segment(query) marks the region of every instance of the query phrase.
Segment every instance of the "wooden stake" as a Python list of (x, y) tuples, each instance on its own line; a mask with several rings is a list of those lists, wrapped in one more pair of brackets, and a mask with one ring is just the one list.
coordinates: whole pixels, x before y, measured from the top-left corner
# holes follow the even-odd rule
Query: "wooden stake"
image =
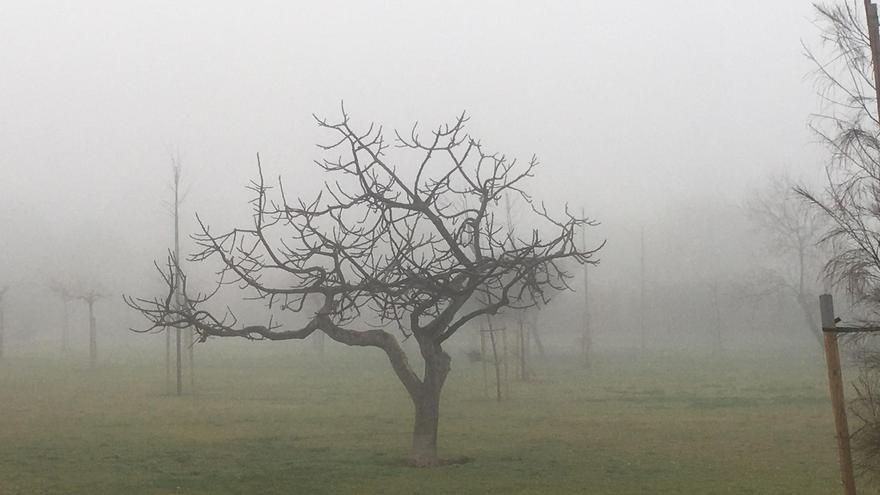
[(845, 495), (856, 495), (856, 491), (850, 444), (850, 437), (847, 420), (837, 335), (835, 331), (835, 320), (832, 296), (824, 293), (820, 298), (821, 321), (823, 326), (826, 361), (839, 455), (841, 478)]
[(501, 330), (502, 342), (502, 361), (504, 373), (504, 392), (505, 396), (509, 397), (510, 393), (509, 378), (509, 352), (507, 334), (507, 328), (506, 326)]
[(486, 337), (483, 325), (481, 322), (479, 330), (480, 334), (481, 356), (481, 361), (483, 373), (484, 395), (487, 399), (489, 396), (488, 373), (487, 348)]
[(872, 61), (874, 77), (874, 85), (877, 108), (878, 113), (876, 118), (880, 119), (880, 82), (880, 62), (880, 33), (878, 30), (878, 15), (877, 6), (870, 0), (864, 0), (868, 30), (869, 39), (872, 56)]
[(640, 306), (639, 315), (640, 337), (640, 349), (645, 352), (646, 346), (645, 310), (646, 302), (645, 269), (645, 230), (643, 226), (641, 229), (640, 244)]
[[(588, 264), (584, 262), (583, 269), (584, 301), (583, 319), (582, 350), (583, 364), (585, 368), (590, 368), (591, 364), (592, 344), (591, 313), (590, 315)], [(586, 225), (581, 228), (581, 244), (582, 250), (586, 251)], [(585, 211), (582, 207), (582, 217), (585, 217)]]

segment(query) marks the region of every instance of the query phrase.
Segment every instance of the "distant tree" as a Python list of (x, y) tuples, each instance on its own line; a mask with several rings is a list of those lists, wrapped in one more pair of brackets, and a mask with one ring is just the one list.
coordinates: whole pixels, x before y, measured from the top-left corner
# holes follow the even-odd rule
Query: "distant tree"
[(105, 297), (92, 288), (76, 295), (76, 298), (82, 301), (87, 305), (89, 322), (89, 350), (90, 368), (97, 368), (97, 325), (94, 308), (96, 302)]
[(792, 298), (800, 309), (804, 318), (804, 326), (821, 346), (823, 339), (816, 312), (817, 286), (822, 270), (823, 261), (827, 256), (820, 242), (829, 227), (828, 219), (823, 213), (806, 202), (794, 191), (794, 183), (782, 175), (771, 178), (765, 187), (757, 191), (746, 205), (746, 211), (752, 223), (763, 235), (765, 245), (760, 258), (772, 262), (764, 265), (759, 289), (763, 292), (778, 292)]
[(70, 287), (63, 283), (56, 281), (50, 284), (49, 288), (51, 292), (61, 299), (63, 306), (63, 320), (61, 340), (62, 354), (69, 354), (71, 349), (69, 335), (70, 326), (69, 307), (71, 302), (76, 299)]
[[(407, 137), (395, 132), (401, 163), (392, 163), (382, 128), (371, 125), (365, 130), (355, 130), (343, 108), (341, 121), (332, 122), (316, 117), (317, 125), (331, 134), (333, 142), (320, 148), (339, 155), (315, 162), (322, 172), (337, 177), (312, 201), (291, 199), (279, 180), (277, 198), (270, 198), (258, 157), (259, 177), (249, 186), (253, 192), (253, 225), (217, 235), (200, 218), (201, 232), (194, 237), (202, 250), (189, 258), (196, 263), (216, 258), (222, 266), (217, 289), (237, 283), (273, 308), (308, 314), (308, 322), (300, 328), (281, 328), (272, 315), (265, 324), (243, 325), (230, 308), (217, 313), (207, 307), (211, 297), (187, 293), (185, 275), (176, 271), (172, 262), (163, 273), (169, 289), (165, 297), (125, 299), (151, 322), (146, 331), (192, 326), (203, 341), (212, 336), (276, 340), (303, 339), (319, 331), (341, 344), (382, 349), (410, 397), (415, 409), (411, 462), (419, 466), (438, 465), (437, 440), (441, 391), (450, 370), (450, 358), (442, 345), (469, 321), (507, 309), (534, 306), (548, 289), (566, 289), (569, 275), (560, 265), (565, 259), (590, 264), (597, 249), (587, 251), (576, 246), (574, 235), (581, 226), (592, 222), (566, 211), (562, 219), (552, 216), (542, 204), (535, 204), (522, 187), (538, 166), (537, 158), (523, 164), (488, 151), (465, 131), (466, 117), (463, 113), (450, 125), (441, 126), (423, 138), (415, 126)], [(522, 235), (511, 236), (496, 219), (495, 211), (506, 192), (518, 194), (530, 207), (541, 227)], [(415, 338), (423, 363), (423, 373), (417, 373), (389, 326), (396, 327), (402, 336)], [(184, 305), (174, 304), (177, 284), (184, 289)]]

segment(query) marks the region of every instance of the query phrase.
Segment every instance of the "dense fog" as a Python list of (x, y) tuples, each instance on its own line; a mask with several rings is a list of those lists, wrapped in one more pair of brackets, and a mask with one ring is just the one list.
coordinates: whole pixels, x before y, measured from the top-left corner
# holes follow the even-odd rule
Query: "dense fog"
[[(809, 40), (815, 30), (810, 4), (794, 2), (621, 4), (593, 2), (444, 4), (429, 8), (403, 3), (345, 3), (228, 5), (83, 3), (76, 6), (37, 2), (6, 5), (2, 21), (3, 65), (0, 140), (2, 172), (2, 278), (22, 288), (10, 295), (11, 345), (50, 333), (58, 313), (48, 300), (44, 286), (54, 280), (88, 280), (110, 293), (100, 331), (119, 339), (139, 318), (122, 307), (119, 294), (152, 295), (160, 286), (151, 261), (162, 261), (171, 243), (169, 209), (172, 156), (183, 164), (182, 231), (195, 231), (195, 212), (218, 229), (250, 223), (247, 185), (256, 175), (255, 153), (260, 152), (267, 176), (282, 176), (289, 195), (313, 196), (322, 180), (311, 161), (323, 155), (315, 145), (328, 139), (317, 130), (312, 116), (337, 117), (343, 100), (357, 127), (375, 123), (407, 131), (416, 121), (430, 129), (466, 110), (471, 117), (470, 132), (491, 149), (525, 160), (535, 153), (542, 162), (528, 190), (557, 212), (566, 205), (602, 223), (588, 232), (589, 242), (608, 241), (591, 273), (597, 339), (615, 346), (637, 345), (627, 334), (639, 318), (640, 236), (644, 228), (647, 311), (669, 316), (647, 316), (651, 345), (698, 346), (713, 317), (702, 313), (707, 284), (720, 283), (723, 333), (734, 342), (743, 333), (756, 332), (779, 344), (798, 337), (799, 315), (768, 315), (748, 324), (747, 279), (781, 261), (764, 258), (767, 240), (749, 224), (744, 207), (767, 179), (784, 173), (798, 183), (812, 184), (821, 175), (823, 155), (805, 121), (817, 103), (800, 40)], [(556, 314), (551, 307), (542, 318), (562, 347), (577, 315)], [(744, 342), (764, 345), (751, 334)]]

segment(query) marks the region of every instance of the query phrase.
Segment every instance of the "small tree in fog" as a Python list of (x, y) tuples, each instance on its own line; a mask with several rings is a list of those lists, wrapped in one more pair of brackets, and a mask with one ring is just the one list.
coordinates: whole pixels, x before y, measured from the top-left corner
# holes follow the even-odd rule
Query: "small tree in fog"
[(102, 299), (104, 296), (92, 288), (76, 295), (76, 298), (82, 301), (87, 305), (89, 322), (89, 355), (91, 368), (96, 368), (97, 364), (97, 325), (94, 307), (98, 300)]
[(830, 224), (823, 213), (806, 202), (793, 190), (794, 185), (784, 177), (773, 177), (765, 188), (756, 192), (746, 206), (750, 221), (764, 234), (765, 248), (761, 258), (772, 260), (774, 265), (765, 267), (759, 280), (761, 292), (777, 292), (793, 299), (803, 315), (804, 326), (821, 345), (823, 339), (815, 309), (817, 300), (816, 283), (820, 276), (824, 253), (820, 242)]
[(69, 307), (71, 302), (76, 299), (71, 289), (65, 284), (58, 282), (53, 282), (49, 287), (50, 291), (58, 297), (63, 302), (63, 320), (61, 340), (62, 342), (62, 353), (66, 354), (70, 353), (70, 347), (69, 332), (70, 328)]
[[(415, 406), (411, 461), (420, 466), (436, 465), (440, 394), (450, 369), (450, 356), (442, 349), (445, 342), (470, 321), (509, 308), (533, 307), (547, 289), (566, 289), (568, 275), (559, 263), (567, 259), (591, 264), (595, 250), (583, 250), (574, 243), (577, 229), (591, 222), (566, 212), (562, 218), (552, 216), (542, 204), (535, 204), (522, 187), (539, 165), (535, 158), (525, 164), (488, 151), (465, 131), (466, 115), (421, 137), (416, 127), (406, 136), (395, 132), (398, 157), (393, 162), (381, 126), (355, 131), (344, 109), (341, 120), (332, 122), (316, 117), (317, 125), (331, 135), (332, 142), (320, 148), (337, 156), (315, 162), (320, 172), (335, 177), (314, 200), (290, 199), (279, 181), (277, 195), (271, 195), (261, 172), (252, 185), (253, 225), (217, 234), (200, 220), (201, 232), (194, 237), (202, 250), (191, 257), (193, 263), (216, 259), (222, 266), (217, 289), (234, 282), (267, 301), (269, 307), (306, 314), (309, 320), (300, 328), (282, 328), (270, 315), (263, 324), (243, 324), (229, 308), (220, 314), (207, 307), (211, 297), (187, 294), (185, 276), (176, 272), (173, 261), (164, 272), (169, 291), (163, 298), (126, 300), (150, 320), (148, 331), (169, 327), (193, 326), (203, 341), (212, 336), (276, 340), (303, 339), (319, 331), (345, 345), (382, 349)], [(517, 194), (527, 202), (540, 229), (511, 236), (494, 213), (506, 192)], [(417, 342), (424, 370), (418, 374), (389, 326)], [(174, 304), (174, 290), (179, 281), (185, 292), (184, 305)]]
[[(822, 28), (823, 55), (808, 50), (808, 56), (815, 62), (817, 78), (823, 90), (823, 100), (827, 107), (811, 124), (831, 151), (831, 162), (826, 168), (827, 184), (823, 193), (798, 187), (799, 193), (827, 216), (832, 224), (823, 238), (834, 244), (833, 255), (826, 266), (826, 272), (833, 282), (847, 288), (854, 301), (866, 310), (875, 324), (880, 310), (880, 124), (880, 100), (877, 89), (880, 67), (873, 65), (870, 37), (876, 37), (878, 33), (868, 33), (860, 4), (816, 5)], [(860, 377), (852, 407), (860, 424), (853, 433), (856, 461), (867, 475), (880, 476), (880, 357), (874, 337), (861, 340)]]

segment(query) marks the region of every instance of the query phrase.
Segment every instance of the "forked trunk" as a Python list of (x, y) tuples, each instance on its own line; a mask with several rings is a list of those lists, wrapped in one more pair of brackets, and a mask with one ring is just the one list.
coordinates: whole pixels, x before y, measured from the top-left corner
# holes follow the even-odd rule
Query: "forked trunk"
[(90, 346), (89, 345), (90, 352), (90, 367), (94, 369), (97, 364), (97, 349), (96, 326), (96, 320), (94, 315), (93, 302), (88, 302), (89, 316), (89, 326)]

